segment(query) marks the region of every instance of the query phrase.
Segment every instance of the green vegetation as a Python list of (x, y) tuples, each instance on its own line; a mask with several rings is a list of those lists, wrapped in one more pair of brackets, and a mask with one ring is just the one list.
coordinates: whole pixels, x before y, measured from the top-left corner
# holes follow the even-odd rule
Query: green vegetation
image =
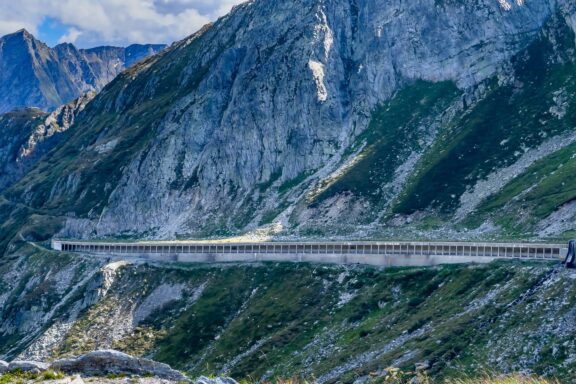
[[(48, 251), (43, 251), (30, 245), (24, 245), (19, 248), (16, 254), (17, 260), (22, 263), (18, 268), (19, 278), (16, 285), (9, 277), (13, 272), (10, 259), (3, 259), (0, 265), (0, 286), (8, 288), (5, 292), (9, 292), (0, 310), (0, 314), (6, 318), (20, 319), (19, 321), (30, 325), (31, 313), (55, 311), (55, 316), (64, 316), (67, 312), (67, 306), (75, 300), (82, 300), (85, 287), (80, 286), (76, 293), (73, 292), (87, 272), (98, 267), (100, 262), (96, 260), (89, 260), (76, 256)], [(6, 351), (13, 348), (15, 353), (21, 352), (25, 346), (21, 344), (27, 333), (18, 330), (0, 334), (0, 347)], [(69, 283), (67, 287), (58, 287), (60, 274), (64, 270)], [(61, 303), (68, 293), (72, 295), (67, 302)], [(53, 279), (40, 278), (52, 275)], [(46, 327), (51, 324), (42, 324)], [(65, 304), (59, 308), (59, 304)]]
[(258, 188), (261, 193), (263, 193), (267, 191), (282, 175), (282, 171), (278, 171), (273, 173), (272, 173), (268, 181), (265, 182), (258, 185)]
[(424, 147), (423, 140), (434, 133), (430, 131), (430, 122), (426, 119), (441, 112), (457, 99), (460, 93), (452, 82), (434, 83), (418, 81), (403, 89), (388, 102), (374, 111), (371, 122), (367, 130), (360, 135), (353, 146), (349, 150), (349, 155), (357, 151), (361, 146), (366, 145), (359, 155), (361, 159), (357, 162), (343, 175), (314, 200), (313, 205), (337, 194), (348, 191), (356, 195), (368, 198), (376, 202), (380, 202), (387, 197), (382, 190), (383, 184), (391, 181), (394, 175), (394, 170), (404, 162), (413, 151), (421, 151)]
[(472, 378), (452, 380), (448, 380), (446, 384), (560, 384), (560, 382), (554, 380), (518, 374), (516, 375), (487, 375), (482, 378)]
[(284, 194), (299, 185), (307, 179), (313, 172), (303, 172), (294, 178), (285, 182), (281, 185), (279, 186), (278, 190), (280, 194)]
[[(359, 377), (397, 365), (404, 371), (412, 371), (416, 362), (428, 361), (430, 366), (426, 373), (435, 380), (460, 378), (462, 371), (474, 376), (488, 371), (504, 372), (524, 355), (517, 347), (518, 339), (537, 339), (540, 353), (530, 367), (537, 373), (550, 373), (563, 379), (576, 366), (559, 364), (575, 352), (573, 345), (555, 331), (547, 336), (540, 333), (542, 319), (555, 317), (560, 327), (576, 298), (571, 289), (566, 291), (562, 279), (552, 285), (544, 284), (555, 272), (547, 264), (500, 262), (481, 266), (447, 266), (435, 268), (399, 268), (383, 270), (368, 268), (350, 268), (300, 264), (275, 264), (227, 267), (178, 265), (161, 269), (148, 266), (132, 266), (121, 270), (114, 285), (105, 299), (85, 312), (69, 333), (59, 355), (77, 354), (105, 344), (132, 354), (149, 356), (195, 375), (220, 372), (237, 378), (286, 377), (290, 376), (319, 377), (356, 359), (363, 361), (339, 375), (342, 382), (351, 382)], [(131, 332), (113, 343), (109, 338), (116, 316), (130, 309), (123, 304), (129, 302), (136, 306), (160, 284), (182, 284), (189, 286), (182, 299), (167, 303), (149, 316)], [(552, 311), (558, 300), (569, 305)], [(366, 353), (376, 353), (377, 358), (360, 359)], [(192, 292), (204, 286), (202, 293), (196, 297)], [(533, 296), (522, 298), (526, 292), (539, 292)], [(494, 366), (495, 356), (502, 359)]]
[[(500, 192), (490, 197), (479, 206), (475, 213), (467, 222), (471, 226), (475, 225), (488, 217), (495, 216), (497, 223), (501, 224), (506, 228), (518, 232), (527, 231), (536, 220), (545, 218), (552, 212), (562, 205), (576, 199), (576, 182), (572, 176), (576, 170), (576, 161), (574, 157), (576, 150), (576, 144), (572, 144), (537, 162), (503, 188)], [(511, 212), (530, 211), (532, 214), (528, 221), (507, 220)]]
[(64, 378), (66, 376), (61, 372), (53, 371), (49, 370), (41, 373), (28, 372), (24, 372), (21, 370), (17, 370), (6, 373), (0, 375), (0, 384), (23, 384), (31, 382), (42, 382), (46, 381), (59, 380)]
[[(500, 86), (496, 80), (491, 81), (486, 96), (463, 115), (450, 124), (420, 162), (409, 185), (395, 208), (395, 212), (408, 214), (431, 207), (451, 214), (458, 206), (459, 198), (467, 187), (484, 178), (495, 170), (505, 167), (515, 162), (526, 149), (536, 147), (550, 137), (572, 130), (576, 119), (576, 107), (572, 102), (558, 117), (550, 113), (556, 105), (560, 94), (570, 98), (576, 95), (576, 65), (571, 57), (567, 56), (574, 44), (574, 34), (565, 23), (554, 28), (554, 35), (540, 38), (514, 59), (515, 84)], [(564, 202), (576, 196), (570, 189), (566, 189), (562, 197), (554, 198), (539, 207), (538, 216), (549, 214), (559, 202)], [(512, 195), (506, 193), (505, 198), (510, 199)], [(561, 187), (557, 184), (547, 189)], [(516, 187), (513, 192), (521, 192)]]

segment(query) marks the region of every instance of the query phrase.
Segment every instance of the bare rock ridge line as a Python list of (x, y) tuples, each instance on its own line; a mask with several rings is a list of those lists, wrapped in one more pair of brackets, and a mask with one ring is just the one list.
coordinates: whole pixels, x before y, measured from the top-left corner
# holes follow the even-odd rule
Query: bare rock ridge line
[(148, 242), (126, 243), (52, 240), (51, 247), (57, 251), (112, 255), (130, 255), (155, 261), (190, 262), (233, 262), (278, 261), (347, 264), (361, 264), (383, 266), (427, 266), (439, 264), (470, 263), (486, 263), (499, 259), (542, 260), (559, 260), (567, 255), (567, 247), (559, 244), (507, 243), (393, 242), (353, 242), (279, 243), (223, 243), (175, 242)]
[(63, 134), (73, 125), (77, 117), (96, 96), (95, 92), (88, 93), (69, 103), (60, 106), (49, 114), (43, 112), (36, 108), (28, 108), (14, 111), (0, 115), (0, 131), (5, 139), (0, 146), (0, 191), (2, 191), (21, 178), (47, 153), (59, 144)]

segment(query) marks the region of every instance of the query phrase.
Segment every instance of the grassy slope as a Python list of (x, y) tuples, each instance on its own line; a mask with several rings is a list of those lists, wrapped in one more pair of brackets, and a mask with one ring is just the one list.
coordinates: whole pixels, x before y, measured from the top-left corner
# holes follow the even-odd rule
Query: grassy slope
[[(1, 352), (5, 353), (12, 349), (16, 353), (22, 351), (27, 345), (22, 341), (36, 332), (44, 332), (54, 319), (48, 319), (47, 323), (39, 315), (50, 311), (60, 304), (66, 296), (75, 291), (79, 282), (99, 265), (99, 261), (81, 258), (49, 251), (42, 251), (28, 244), (19, 248), (13, 255), (14, 259), (5, 258), (0, 261), (0, 296), (9, 293), (0, 307), (0, 340)], [(82, 296), (78, 297), (72, 297), (60, 309), (54, 312), (56, 317), (63, 317), (74, 299), (82, 301), (88, 299)], [(24, 324), (30, 328), (24, 329), (19, 328)]]
[[(520, 235), (529, 231), (539, 219), (543, 219), (559, 207), (576, 198), (576, 183), (572, 177), (576, 171), (576, 161), (574, 157), (576, 150), (576, 145), (572, 144), (539, 161), (515, 178), (503, 190), (485, 200), (467, 221), (467, 225), (474, 226), (490, 217), (508, 231)], [(514, 219), (514, 213), (530, 211), (531, 215), (522, 220)], [(572, 235), (567, 233), (566, 238)]]
[(423, 139), (431, 134), (429, 126), (425, 123), (427, 118), (435, 116), (451, 104), (460, 94), (454, 84), (449, 82), (435, 83), (417, 81), (399, 92), (386, 104), (376, 109), (369, 126), (358, 138), (350, 149), (349, 153), (355, 152), (365, 143), (364, 149), (360, 153), (361, 159), (333, 184), (317, 197), (313, 205), (342, 192), (351, 192), (355, 195), (365, 197), (377, 203), (387, 197), (381, 187), (393, 179), (395, 170), (404, 162), (413, 151), (421, 152), (424, 148)]
[[(567, 25), (556, 25), (552, 36), (542, 37), (514, 59), (515, 84), (500, 86), (494, 79), (485, 98), (453, 123), (422, 161), (404, 195), (394, 209), (399, 213), (410, 213), (431, 207), (449, 213), (457, 208), (460, 195), (469, 187), (495, 170), (512, 164), (525, 149), (536, 147), (548, 137), (572, 130), (576, 122), (576, 106), (572, 102), (564, 117), (559, 119), (550, 114), (550, 108), (554, 106), (554, 93), (562, 89), (572, 98), (576, 93), (575, 64), (571, 61), (574, 48), (574, 35)], [(550, 204), (539, 215), (549, 214), (558, 205)]]
[[(349, 366), (338, 375), (346, 383), (372, 371), (396, 365), (410, 371), (414, 363), (428, 360), (431, 364), (430, 374), (436, 378), (460, 376), (461, 372), (481, 373), (486, 369), (499, 372), (528, 368), (566, 378), (575, 367), (572, 362), (561, 367), (560, 362), (576, 353), (570, 332), (564, 333), (556, 327), (573, 318), (569, 306), (576, 303), (574, 291), (563, 289), (567, 275), (552, 284), (545, 284), (553, 270), (546, 266), (496, 263), (488, 266), (451, 266), (428, 269), (391, 269), (384, 271), (367, 268), (348, 269), (333, 267), (282, 264), (278, 265), (165, 269), (146, 267), (131, 267), (123, 272), (105, 301), (89, 310), (73, 329), (61, 353), (78, 353), (98, 346), (93, 341), (110, 334), (115, 325), (107, 323), (119, 303), (138, 302), (145, 293), (134, 288), (146, 285), (147, 292), (162, 282), (190, 282), (195, 286), (206, 280), (205, 290), (196, 302), (181, 300), (155, 312), (133, 332), (114, 344), (116, 348), (132, 353), (148, 355), (194, 374), (224, 372), (238, 378), (272, 376), (287, 377), (293, 374), (321, 376), (370, 352), (375, 354), (356, 365)], [(559, 324), (549, 324), (544, 332), (542, 319), (555, 319)], [(253, 347), (254, 351), (229, 364), (233, 359)], [(526, 340), (532, 340), (529, 350), (521, 350)], [(519, 361), (525, 361), (526, 367), (515, 366)], [(537, 355), (531, 353), (534, 348), (542, 352)], [(522, 297), (532, 289), (535, 294)], [(563, 345), (559, 354), (557, 345)]]

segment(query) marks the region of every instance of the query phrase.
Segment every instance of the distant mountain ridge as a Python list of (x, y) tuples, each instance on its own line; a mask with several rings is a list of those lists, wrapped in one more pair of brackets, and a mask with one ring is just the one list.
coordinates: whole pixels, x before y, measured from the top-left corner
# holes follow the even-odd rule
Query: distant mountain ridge
[(99, 91), (122, 71), (139, 61), (162, 50), (166, 45), (132, 45), (125, 48), (119, 47), (99, 47), (88, 49), (78, 49), (73, 44), (65, 43), (51, 48), (37, 39), (27, 31), (23, 29), (0, 38), (0, 93), (3, 97), (0, 101), (0, 113), (10, 111), (16, 108), (36, 107), (46, 111), (50, 111), (91, 91)]

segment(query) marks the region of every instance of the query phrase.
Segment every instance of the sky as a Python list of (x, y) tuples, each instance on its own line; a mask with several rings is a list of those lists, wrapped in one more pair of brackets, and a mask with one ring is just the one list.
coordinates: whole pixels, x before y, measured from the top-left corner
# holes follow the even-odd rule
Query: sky
[(65, 42), (73, 43), (80, 48), (86, 48), (104, 45), (126, 46), (135, 43), (170, 43), (190, 35), (206, 24), (229, 12), (232, 6), (246, 0), (0, 0), (0, 36), (25, 28), (36, 37), (51, 46)]

